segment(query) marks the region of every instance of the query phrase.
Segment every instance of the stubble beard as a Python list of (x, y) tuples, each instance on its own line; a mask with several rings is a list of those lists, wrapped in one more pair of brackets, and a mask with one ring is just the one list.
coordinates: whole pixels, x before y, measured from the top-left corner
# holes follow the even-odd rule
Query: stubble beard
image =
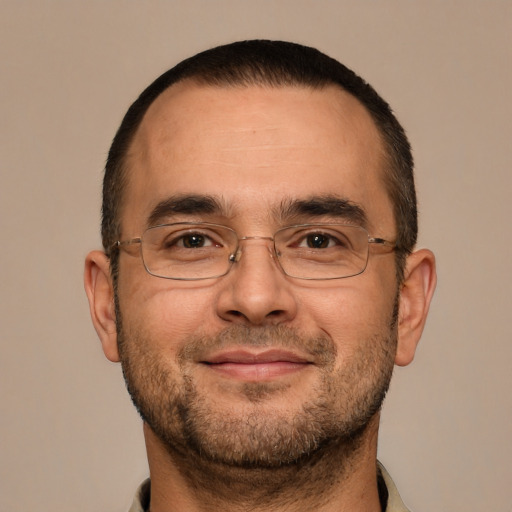
[[(133, 402), (144, 420), (184, 473), (202, 472), (201, 485), (214, 482), (213, 486), (219, 486), (219, 467), (226, 478), (234, 477), (242, 486), (244, 478), (251, 487), (265, 483), (282, 488), (285, 482), (278, 475), (296, 481), (298, 473), (307, 466), (308, 482), (313, 486), (315, 480), (327, 482), (327, 474), (338, 480), (361, 446), (368, 428), (380, 409), (390, 382), (396, 348), (396, 306), (387, 332), (360, 341), (358, 352), (337, 371), (333, 371), (337, 354), (335, 345), (328, 337), (310, 338), (284, 326), (255, 327), (231, 326), (214, 337), (192, 336), (184, 342), (177, 356), (177, 364), (170, 368), (163, 362), (161, 354), (152, 351), (150, 334), (137, 329), (125, 335), (120, 312), (117, 306), (118, 342), (124, 377)], [(246, 399), (243, 409), (219, 408), (212, 393), (198, 388), (193, 376), (191, 362), (196, 354), (208, 348), (220, 348), (235, 343), (246, 346), (293, 348), (316, 356), (320, 376), (308, 399), (293, 411), (279, 409), (270, 405), (272, 397), (285, 391), (285, 386), (276, 382), (246, 383), (240, 390)]]

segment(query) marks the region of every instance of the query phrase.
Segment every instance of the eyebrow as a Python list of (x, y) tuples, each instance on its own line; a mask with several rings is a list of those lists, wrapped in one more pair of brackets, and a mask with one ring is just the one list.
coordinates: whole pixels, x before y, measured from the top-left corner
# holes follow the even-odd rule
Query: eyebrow
[(219, 199), (206, 195), (175, 195), (161, 201), (154, 207), (149, 216), (147, 221), (148, 227), (160, 224), (171, 217), (178, 214), (193, 215), (209, 214), (209, 215), (222, 213), (226, 214), (227, 208)]
[(359, 205), (347, 199), (334, 195), (323, 195), (321, 196), (314, 196), (304, 199), (297, 200), (287, 199), (283, 200), (278, 210), (278, 216), (284, 220), (296, 219), (300, 219), (305, 217), (310, 218), (330, 217), (339, 220), (347, 221), (363, 227), (368, 226), (368, 219), (365, 210)]
[[(362, 207), (347, 199), (334, 195), (323, 195), (300, 199), (284, 198), (278, 206), (271, 209), (271, 214), (283, 223), (308, 221), (312, 218), (328, 217), (366, 227), (368, 223), (367, 215)], [(174, 215), (221, 215), (225, 217), (231, 217), (230, 210), (222, 198), (205, 195), (190, 194), (188, 195), (174, 195), (159, 202), (153, 209), (148, 217), (147, 226), (149, 227), (168, 222)]]

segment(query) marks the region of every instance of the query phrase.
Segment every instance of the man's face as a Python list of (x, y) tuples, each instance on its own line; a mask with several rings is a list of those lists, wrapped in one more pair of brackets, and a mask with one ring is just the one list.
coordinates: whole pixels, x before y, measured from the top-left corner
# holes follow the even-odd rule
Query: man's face
[[(147, 424), (169, 449), (184, 453), (191, 448), (208, 458), (234, 464), (252, 463), (274, 465), (294, 460), (332, 439), (347, 440), (363, 429), (377, 412), (390, 379), (396, 347), (395, 311), (397, 288), (393, 253), (372, 249), (367, 269), (359, 276), (329, 281), (308, 281), (287, 277), (276, 263), (269, 240), (256, 239), (241, 241), (242, 255), (225, 277), (198, 281), (180, 281), (157, 278), (146, 273), (138, 252), (121, 252), (117, 301), (119, 350), (128, 387)], [(171, 87), (156, 100), (147, 113), (128, 153), (128, 180), (121, 217), (123, 239), (139, 236), (152, 224), (179, 222), (208, 222), (230, 226), (241, 237), (270, 237), (279, 229), (290, 224), (348, 222), (341, 212), (331, 206), (339, 199), (357, 206), (365, 213), (364, 225), (371, 235), (393, 240), (396, 236), (391, 205), (382, 181), (383, 150), (376, 127), (363, 107), (353, 97), (336, 88), (313, 90), (302, 88), (213, 88), (183, 83)], [(325, 209), (292, 208), (298, 204), (311, 204), (325, 202)]]

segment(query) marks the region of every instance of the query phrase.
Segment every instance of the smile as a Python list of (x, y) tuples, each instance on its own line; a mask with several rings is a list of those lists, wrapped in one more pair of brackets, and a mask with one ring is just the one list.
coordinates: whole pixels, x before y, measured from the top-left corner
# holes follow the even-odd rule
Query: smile
[(259, 353), (253, 353), (246, 350), (236, 350), (232, 351), (226, 351), (208, 358), (201, 362), (212, 370), (220, 373), (225, 377), (248, 381), (264, 381), (288, 375), (304, 370), (310, 366), (312, 362), (303, 357), (288, 351), (278, 350), (271, 350)]

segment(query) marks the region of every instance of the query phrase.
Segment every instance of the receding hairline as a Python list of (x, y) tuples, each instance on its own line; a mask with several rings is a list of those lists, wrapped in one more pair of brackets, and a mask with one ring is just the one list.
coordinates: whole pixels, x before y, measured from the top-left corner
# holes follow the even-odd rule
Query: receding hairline
[(418, 226), (416, 193), (414, 179), (414, 161), (407, 135), (390, 106), (368, 82), (344, 64), (314, 48), (286, 41), (256, 40), (245, 40), (227, 44), (205, 50), (182, 61), (163, 73), (144, 89), (127, 110), (113, 140), (109, 150), (104, 173), (101, 230), (103, 247), (111, 259), (111, 271), (115, 281), (118, 271), (118, 252), (110, 250), (120, 235), (120, 211), (124, 210), (125, 182), (129, 168), (126, 164), (126, 154), (149, 107), (171, 86), (187, 80), (212, 86), (239, 86), (260, 85), (266, 87), (298, 87), (318, 89), (333, 85), (353, 96), (365, 107), (377, 128), (383, 151), (383, 172), (384, 190), (392, 203), (397, 234), (397, 276), (401, 282), (406, 257), (416, 245)]
[[(243, 90), (258, 89), (271, 91), (284, 90), (309, 90), (313, 92), (332, 91), (341, 94), (340, 99), (346, 98), (353, 102), (367, 118), (371, 125), (378, 142), (378, 146), (373, 145), (378, 157), (377, 171), (387, 192), (388, 184), (388, 171), (392, 164), (386, 141), (380, 128), (369, 110), (359, 98), (335, 82), (324, 82), (316, 84), (305, 84), (297, 82), (280, 84), (267, 82), (262, 79), (252, 82), (225, 82), (211, 83), (199, 77), (194, 76), (178, 80), (163, 90), (148, 106), (134, 131), (121, 162), (123, 177), (123, 184), (122, 197), (119, 206), (119, 222), (122, 226), (122, 219), (125, 202), (126, 190), (129, 185), (131, 173), (135, 170), (132, 165), (133, 148), (142, 129), (146, 129), (148, 117), (156, 114), (155, 109), (159, 108), (159, 103), (163, 101), (170, 102), (169, 95), (175, 94), (179, 95), (184, 91), (195, 90)], [(342, 105), (340, 100), (337, 105)]]

